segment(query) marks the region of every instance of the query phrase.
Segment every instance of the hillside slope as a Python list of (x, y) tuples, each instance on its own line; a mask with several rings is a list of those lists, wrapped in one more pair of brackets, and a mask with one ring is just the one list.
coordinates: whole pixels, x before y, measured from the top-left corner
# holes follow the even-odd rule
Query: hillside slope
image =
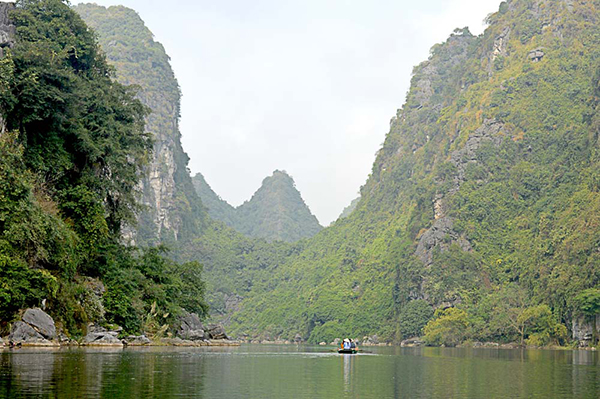
[[(499, 11), (489, 16), (489, 28), (478, 38), (465, 29), (457, 29), (446, 42), (433, 46), (430, 58), (415, 68), (405, 105), (397, 112), (355, 210), (310, 240), (300, 251), (275, 270), (265, 289), (252, 289), (231, 320), (237, 333), (273, 338), (293, 338), (296, 333), (313, 342), (329, 341), (336, 337), (378, 334), (381, 339), (393, 340), (423, 333), (423, 326), (432, 318), (434, 309), (457, 307), (465, 311), (465, 336), (471, 339), (508, 341), (527, 337), (537, 344), (565, 338), (562, 331), (583, 313), (577, 297), (583, 290), (597, 288), (600, 280), (600, 172), (598, 99), (599, 95), (600, 18), (598, 1), (512, 0), (501, 4)], [(565, 327), (548, 334), (538, 322), (544, 314)], [(532, 328), (526, 333), (510, 323), (529, 315)]]

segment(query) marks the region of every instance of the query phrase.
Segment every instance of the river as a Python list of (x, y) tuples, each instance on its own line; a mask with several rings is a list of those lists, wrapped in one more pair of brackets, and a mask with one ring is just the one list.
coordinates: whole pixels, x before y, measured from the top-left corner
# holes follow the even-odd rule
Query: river
[(0, 354), (0, 398), (178, 398), (187, 397), (210, 398), (518, 398), (600, 398), (600, 360), (597, 352), (581, 351), (525, 350), (448, 348), (406, 348), (388, 347), (364, 348), (371, 352), (355, 355), (339, 355), (327, 347), (303, 346), (243, 345), (239, 347), (186, 348), (158, 347), (117, 349), (83, 348), (3, 350)]

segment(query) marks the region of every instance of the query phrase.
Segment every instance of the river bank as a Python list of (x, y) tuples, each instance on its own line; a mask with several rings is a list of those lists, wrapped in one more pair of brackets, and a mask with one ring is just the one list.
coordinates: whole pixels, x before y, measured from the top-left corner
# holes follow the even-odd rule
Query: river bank
[(127, 335), (121, 327), (113, 325), (101, 325), (97, 323), (90, 323), (86, 326), (82, 334), (78, 336), (70, 336), (61, 326), (57, 327), (51, 316), (38, 307), (24, 310), (21, 319), (10, 324), (10, 334), (0, 339), (0, 348), (31, 347), (94, 347), (161, 346), (197, 347), (206, 346), (239, 346), (239, 342), (229, 339), (222, 325), (216, 324), (203, 325), (197, 314), (187, 313), (179, 317), (176, 327), (165, 325), (153, 333), (143, 333), (139, 335)]

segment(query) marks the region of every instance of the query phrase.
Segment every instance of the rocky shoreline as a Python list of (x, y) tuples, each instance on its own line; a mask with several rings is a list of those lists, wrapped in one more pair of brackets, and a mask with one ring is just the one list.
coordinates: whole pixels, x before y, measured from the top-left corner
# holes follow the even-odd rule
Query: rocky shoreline
[(40, 308), (32, 308), (24, 311), (20, 321), (13, 322), (10, 333), (6, 338), (0, 338), (0, 349), (22, 347), (112, 347), (171, 346), (191, 347), (214, 346), (239, 346), (240, 343), (228, 338), (223, 327), (217, 324), (211, 324), (204, 326), (197, 315), (188, 313), (179, 318), (178, 327), (175, 334), (166, 332), (166, 336), (159, 336), (149, 337), (145, 335), (136, 335), (122, 336), (123, 330), (117, 326), (107, 328), (96, 323), (88, 324), (85, 335), (79, 339), (70, 338), (63, 331), (58, 331), (53, 319)]

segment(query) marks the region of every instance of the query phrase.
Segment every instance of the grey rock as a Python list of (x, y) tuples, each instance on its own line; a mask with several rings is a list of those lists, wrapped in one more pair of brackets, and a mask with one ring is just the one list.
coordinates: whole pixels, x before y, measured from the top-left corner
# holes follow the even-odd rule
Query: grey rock
[(427, 267), (433, 263), (433, 249), (439, 246), (442, 251), (448, 249), (452, 243), (457, 243), (463, 251), (469, 251), (472, 249), (470, 243), (465, 239), (457, 234), (453, 229), (453, 220), (449, 217), (442, 217), (434, 222), (433, 226), (422, 235), (417, 246), (415, 254)]
[[(581, 346), (587, 346), (591, 342), (593, 334), (593, 329), (592, 324), (588, 318), (582, 317), (577, 317), (572, 320), (572, 336), (574, 340), (579, 341)], [(597, 334), (600, 335), (600, 315), (597, 315), (596, 318)]]
[(46, 339), (31, 326), (23, 321), (17, 321), (12, 325), (11, 332), (8, 338), (9, 342), (13, 344), (24, 344), (31, 343), (35, 344), (44, 343), (51, 343)]
[(52, 318), (46, 313), (42, 310), (38, 308), (34, 308), (32, 309), (27, 309), (22, 318), (23, 321), (31, 326), (31, 327), (45, 338), (49, 340), (53, 340), (57, 337), (55, 324)]
[(84, 345), (104, 345), (108, 346), (123, 345), (122, 341), (118, 339), (118, 335), (121, 329), (109, 331), (105, 328), (96, 324), (89, 324), (88, 327), (88, 334), (84, 337), (83, 342)]
[(537, 62), (541, 61), (545, 54), (542, 50), (543, 49), (535, 49), (537, 50), (533, 50), (528, 53), (528, 58), (533, 62)]
[(71, 340), (70, 339), (67, 335), (61, 332), (61, 333), (58, 334), (58, 341), (62, 344), (66, 344), (70, 343)]
[(486, 119), (483, 123), (468, 139), (464, 147), (459, 150), (453, 151), (450, 156), (450, 160), (457, 168), (458, 172), (454, 179), (454, 186), (450, 193), (455, 193), (466, 179), (466, 169), (469, 164), (477, 163), (477, 152), (482, 145), (489, 142), (498, 147), (502, 142), (502, 138), (499, 134), (505, 125), (493, 119)]
[(200, 319), (198, 315), (194, 313), (186, 313), (182, 316), (180, 316), (178, 320), (179, 326), (176, 332), (177, 336), (185, 340), (190, 340), (194, 341), (199, 340), (203, 340), (206, 336), (205, 332), (205, 328)]
[(417, 337), (413, 337), (402, 341), (401, 344), (402, 347), (418, 347), (424, 345), (424, 341)]
[(9, 48), (13, 47), (16, 31), (16, 27), (12, 22), (9, 17), (9, 12), (16, 8), (14, 3), (1, 2), (0, 5), (0, 58), (4, 56), (4, 48)]
[(494, 62), (498, 57), (507, 56), (507, 50), (508, 44), (510, 37), (511, 30), (509, 27), (505, 27), (503, 31), (496, 37), (493, 44), (493, 48), (491, 52), (489, 57), (490, 61), (488, 64), (488, 73), (490, 76), (493, 74), (494, 66)]
[(211, 339), (228, 339), (228, 338), (224, 329), (222, 325), (218, 324), (209, 324), (207, 330), (206, 329), (207, 336)]
[(363, 337), (362, 344), (363, 345), (368, 346), (373, 345), (377, 345), (379, 344), (379, 340), (377, 335), (373, 335), (371, 336), (367, 336)]
[(142, 346), (149, 345), (151, 342), (149, 338), (148, 339), (145, 335), (141, 335), (139, 336), (128, 336), (125, 340), (126, 344), (132, 346)]
[(294, 338), (294, 342), (299, 343), (303, 342), (303, 338), (300, 334), (296, 334)]

